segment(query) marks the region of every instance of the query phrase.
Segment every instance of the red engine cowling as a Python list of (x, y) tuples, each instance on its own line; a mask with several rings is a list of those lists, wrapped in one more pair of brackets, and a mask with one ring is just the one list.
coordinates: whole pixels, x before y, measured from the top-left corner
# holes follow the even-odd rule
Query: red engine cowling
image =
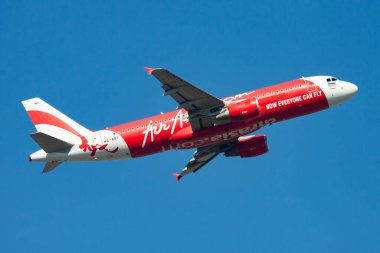
[(256, 118), (260, 115), (258, 101), (257, 103), (257, 99), (253, 98), (250, 98), (238, 103), (231, 104), (224, 108), (221, 113), (216, 116), (216, 120), (219, 122), (228, 123), (232, 121), (232, 122), (236, 122), (248, 120)]
[(266, 136), (263, 134), (259, 134), (261, 135), (257, 135), (244, 137), (239, 138), (238, 142), (235, 147), (231, 150), (225, 152), (225, 156), (229, 157), (230, 156), (239, 156), (243, 158), (259, 156), (260, 155), (267, 153), (269, 149), (268, 148), (266, 140)]

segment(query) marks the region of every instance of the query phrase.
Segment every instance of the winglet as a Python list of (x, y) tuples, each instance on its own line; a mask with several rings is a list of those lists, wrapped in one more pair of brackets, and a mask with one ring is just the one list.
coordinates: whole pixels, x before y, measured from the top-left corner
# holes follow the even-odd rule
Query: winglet
[(175, 173), (173, 173), (173, 177), (174, 175), (177, 181), (181, 181), (179, 180), (183, 177), (179, 174)]
[(143, 68), (147, 71), (148, 75), (152, 75), (151, 74), (155, 69), (156, 68), (145, 67)]

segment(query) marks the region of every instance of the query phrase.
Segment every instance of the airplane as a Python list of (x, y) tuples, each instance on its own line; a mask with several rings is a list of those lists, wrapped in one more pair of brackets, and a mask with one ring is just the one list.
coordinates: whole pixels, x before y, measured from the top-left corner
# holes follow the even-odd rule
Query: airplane
[(294, 80), (220, 99), (180, 78), (166, 69), (145, 67), (147, 73), (158, 79), (164, 92), (163, 95), (172, 97), (178, 104), (177, 110), (96, 131), (92, 131), (84, 127), (39, 98), (34, 98), (22, 101), (23, 105), (37, 130), (31, 136), (41, 149), (31, 154), (28, 161), (37, 162), (46, 162), (43, 173), (51, 171), (63, 162), (96, 161), (135, 158), (170, 150), (189, 149), (196, 149), (193, 156), (181, 172), (173, 174), (178, 181), (184, 176), (190, 173), (196, 172), (218, 155), (222, 153), (227, 157), (239, 156), (243, 158), (255, 157), (269, 152), (266, 135), (260, 134), (248, 135), (268, 125), (330, 108), (342, 103), (354, 96), (359, 89), (355, 84), (338, 79), (332, 76), (318, 76), (304, 77)]

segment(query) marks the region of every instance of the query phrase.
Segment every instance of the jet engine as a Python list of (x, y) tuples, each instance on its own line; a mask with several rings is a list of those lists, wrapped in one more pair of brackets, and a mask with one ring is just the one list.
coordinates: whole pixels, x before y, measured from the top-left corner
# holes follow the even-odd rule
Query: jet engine
[(266, 136), (264, 134), (260, 134), (260, 135), (249, 136), (245, 137), (241, 137), (239, 138), (237, 143), (234, 148), (225, 152), (225, 156), (227, 157), (234, 156), (239, 156), (242, 158), (253, 157), (261, 155), (267, 153), (269, 149), (268, 148), (266, 140)]
[(237, 103), (231, 104), (222, 109), (220, 113), (216, 116), (216, 122), (222, 124), (228, 123), (231, 122), (236, 122), (255, 119), (256, 118), (260, 115), (259, 106), (256, 98), (250, 98), (243, 101)]

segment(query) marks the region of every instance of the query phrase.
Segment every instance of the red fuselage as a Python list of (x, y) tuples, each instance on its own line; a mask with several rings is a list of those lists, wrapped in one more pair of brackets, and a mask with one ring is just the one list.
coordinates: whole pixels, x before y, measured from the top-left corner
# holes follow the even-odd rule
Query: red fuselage
[(231, 104), (251, 98), (257, 99), (259, 110), (259, 116), (253, 119), (248, 119), (210, 127), (193, 132), (188, 119), (188, 114), (186, 110), (182, 109), (124, 124), (107, 129), (113, 131), (121, 135), (124, 140), (128, 145), (132, 157), (139, 157), (173, 149), (191, 149), (224, 142), (246, 135), (257, 130), (266, 125), (319, 111), (330, 107), (325, 94), (317, 84), (305, 79), (298, 79), (287, 82), (229, 97), (222, 99), (227, 104)]

